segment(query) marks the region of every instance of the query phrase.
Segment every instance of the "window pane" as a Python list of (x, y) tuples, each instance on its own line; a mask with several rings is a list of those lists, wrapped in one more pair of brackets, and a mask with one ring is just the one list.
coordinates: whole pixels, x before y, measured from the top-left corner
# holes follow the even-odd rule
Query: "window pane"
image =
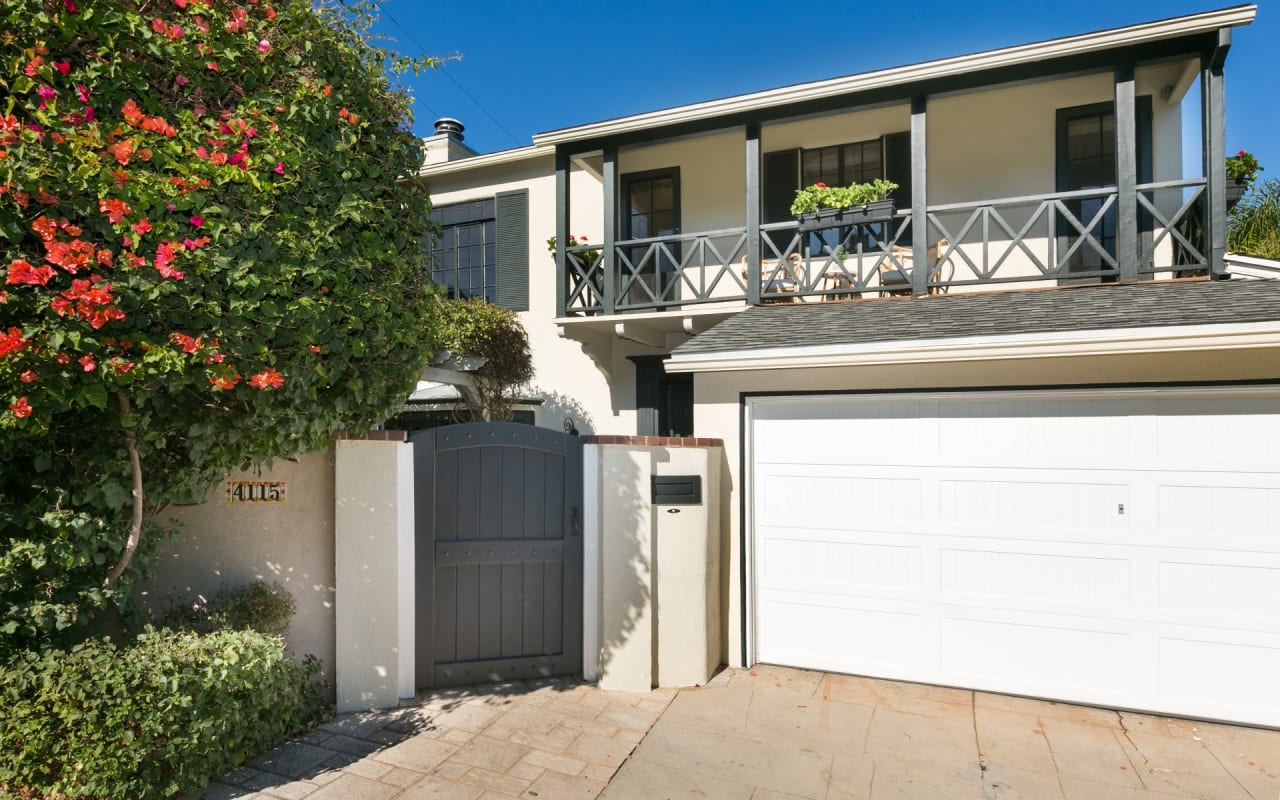
[(654, 211), (668, 211), (674, 209), (674, 189), (673, 182), (669, 177), (652, 182), (652, 207)]
[(1099, 117), (1093, 116), (1070, 120), (1067, 125), (1068, 159), (1076, 159), (1097, 156), (1101, 154), (1100, 142), (1101, 136), (1101, 121)]

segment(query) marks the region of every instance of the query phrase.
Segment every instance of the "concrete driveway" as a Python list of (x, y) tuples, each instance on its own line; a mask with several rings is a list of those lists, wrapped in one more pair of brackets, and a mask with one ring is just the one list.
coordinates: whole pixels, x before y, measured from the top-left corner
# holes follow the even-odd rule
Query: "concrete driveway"
[(750, 670), (726, 670), (705, 689), (681, 691), (601, 794), (608, 800), (653, 800), (657, 798), (888, 800), (894, 798), (949, 800), (1020, 798), (1082, 800), (1203, 798), (1207, 800), (1274, 800), (1280, 797), (1280, 732), (1180, 720), (983, 693), (763, 666)]
[(210, 800), (273, 798), (284, 800), (594, 800), (687, 800), (871, 799), (983, 800), (1157, 800), (1277, 800), (1280, 796), (1280, 732), (1155, 717), (982, 693), (764, 666), (749, 670), (724, 670), (707, 687), (644, 693), (608, 692), (568, 679), (436, 691), (403, 708), (385, 712), (343, 715), (213, 783), (202, 795)]

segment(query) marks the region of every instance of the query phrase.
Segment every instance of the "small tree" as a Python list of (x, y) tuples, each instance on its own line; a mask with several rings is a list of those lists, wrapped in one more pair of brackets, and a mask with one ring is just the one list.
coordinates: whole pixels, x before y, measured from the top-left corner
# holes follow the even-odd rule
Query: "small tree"
[(441, 300), (436, 310), (435, 340), (437, 347), (454, 353), (484, 359), (484, 365), (471, 373), (472, 386), (462, 388), (463, 399), (473, 419), (489, 421), (507, 421), (512, 419), (513, 406), (518, 402), (521, 391), (535, 374), (527, 334), (513, 311), (478, 300)]
[(428, 200), (418, 182), (400, 180), (421, 166), (421, 145), (406, 127), (409, 98), (386, 78), (387, 53), (367, 43), (367, 15), (316, 3), (244, 0), (5, 0), (0, 21), (0, 358), (0, 648), (44, 639), (123, 595), (136, 571), (132, 557), (155, 543), (145, 534), (163, 504), (198, 494), (227, 469), (325, 445), (334, 429), (364, 429), (402, 399), (430, 352), (431, 287), (423, 272)]
[(1231, 212), (1228, 222), (1228, 251), (1268, 259), (1280, 260), (1280, 179), (1273, 179), (1256, 185)]

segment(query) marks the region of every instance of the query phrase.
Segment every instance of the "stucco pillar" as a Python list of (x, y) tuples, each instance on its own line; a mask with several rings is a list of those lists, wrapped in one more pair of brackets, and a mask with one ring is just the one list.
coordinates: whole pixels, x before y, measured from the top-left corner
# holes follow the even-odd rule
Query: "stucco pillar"
[(400, 436), (400, 440), (338, 440), (335, 450), (335, 493), (336, 693), (339, 712), (395, 707), (399, 699), (414, 696), (414, 550), (412, 449), (400, 432), (384, 432)]

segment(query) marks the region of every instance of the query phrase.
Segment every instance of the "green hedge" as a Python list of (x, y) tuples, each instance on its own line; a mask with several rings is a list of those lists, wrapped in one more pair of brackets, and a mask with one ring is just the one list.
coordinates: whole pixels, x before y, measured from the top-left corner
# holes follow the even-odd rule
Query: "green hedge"
[(281, 640), (251, 631), (189, 632), (147, 631), (126, 647), (117, 648), (105, 640), (91, 640), (68, 651), (50, 650), (17, 654), (0, 671), (0, 797), (169, 798), (181, 791), (196, 789), (328, 713), (321, 686), (316, 679), (320, 665), (313, 657), (303, 664), (287, 657)]

